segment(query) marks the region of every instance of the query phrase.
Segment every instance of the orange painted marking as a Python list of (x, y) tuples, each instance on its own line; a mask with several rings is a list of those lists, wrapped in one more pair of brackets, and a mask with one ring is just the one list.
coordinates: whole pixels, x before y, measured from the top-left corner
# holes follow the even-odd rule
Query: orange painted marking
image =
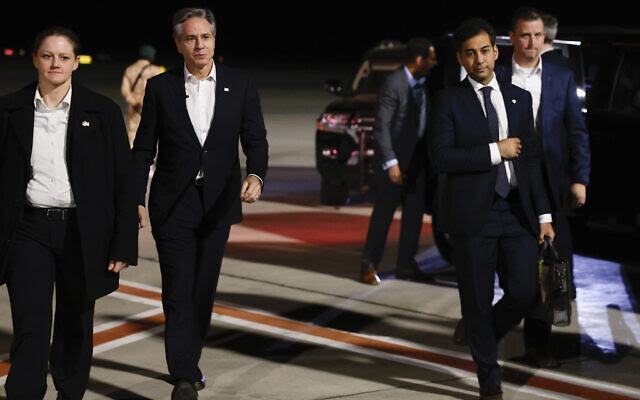
[[(397, 344), (313, 325), (220, 305), (214, 305), (213, 312), (219, 314), (256, 323), (318, 337), (408, 358), (446, 366), (470, 372), (476, 372), (475, 364), (469, 360)], [(546, 390), (580, 397), (591, 400), (637, 400), (637, 398), (621, 395), (545, 377), (531, 376), (526, 380), (526, 385)], [(133, 321), (94, 334), (94, 347), (162, 325), (165, 321), (164, 314), (160, 313), (137, 321)], [(157, 300), (161, 299), (161, 294), (153, 291), (121, 285), (118, 291), (132, 295)], [(6, 361), (0, 361), (0, 376), (6, 376), (9, 370), (10, 363)], [(525, 372), (512, 370), (508, 371), (521, 375)]]

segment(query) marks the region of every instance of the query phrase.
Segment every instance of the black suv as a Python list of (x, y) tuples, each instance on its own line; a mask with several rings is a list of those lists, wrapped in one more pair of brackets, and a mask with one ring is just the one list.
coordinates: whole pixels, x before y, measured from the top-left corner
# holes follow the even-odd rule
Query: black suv
[[(566, 28), (572, 34), (562, 36), (565, 40), (557, 40), (553, 46), (573, 61), (577, 89), (589, 130), (592, 156), (592, 171), (586, 206), (574, 215), (571, 221), (580, 242), (593, 244), (592, 231), (612, 233), (630, 243), (640, 242), (640, 186), (638, 182), (639, 168), (635, 158), (640, 145), (640, 30), (627, 30), (612, 28), (581, 30), (577, 28)], [(342, 97), (328, 105), (317, 121), (316, 144), (317, 168), (321, 176), (321, 203), (326, 204), (345, 204), (352, 193), (363, 193), (377, 185), (373, 163), (374, 151), (373, 128), (378, 88), (385, 77), (404, 64), (406, 47), (405, 43), (388, 41), (366, 51), (348, 87), (335, 79), (325, 82), (325, 90)], [(446, 35), (434, 39), (439, 64), (431, 72), (427, 80), (429, 90), (433, 92), (462, 78), (464, 74), (456, 59), (452, 36)], [(508, 36), (498, 36), (497, 41), (500, 51), (500, 63), (511, 62), (512, 48)], [(436, 241), (444, 256), (448, 254), (446, 235), (436, 232)]]

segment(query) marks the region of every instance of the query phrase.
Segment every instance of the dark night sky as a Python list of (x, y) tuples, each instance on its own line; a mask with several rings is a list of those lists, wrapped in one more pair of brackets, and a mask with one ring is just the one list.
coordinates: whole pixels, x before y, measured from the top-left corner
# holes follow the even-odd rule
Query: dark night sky
[(628, 1), (609, 1), (600, 3), (609, 7), (605, 9), (584, 8), (585, 2), (548, 1), (535, 3), (504, 2), (488, 3), (475, 2), (465, 6), (455, 1), (428, 2), (387, 1), (383, 7), (372, 6), (373, 1), (309, 1), (305, 2), (267, 1), (258, 2), (242, 1), (216, 1), (172, 2), (168, 5), (133, 0), (128, 2), (94, 1), (78, 7), (48, 6), (35, 6), (30, 2), (17, 0), (25, 5), (2, 6), (3, 22), (0, 27), (0, 45), (4, 47), (29, 48), (34, 35), (46, 25), (64, 25), (76, 30), (84, 45), (84, 51), (89, 54), (110, 53), (114, 58), (126, 60), (135, 57), (138, 45), (143, 42), (153, 43), (159, 50), (160, 61), (176, 61), (176, 54), (172, 44), (170, 27), (172, 12), (184, 6), (206, 6), (212, 9), (218, 21), (218, 32), (216, 54), (231, 58), (254, 59), (259, 64), (268, 64), (282, 59), (327, 62), (357, 59), (364, 50), (383, 39), (405, 40), (413, 36), (433, 36), (453, 28), (463, 19), (473, 16), (482, 16), (499, 27), (506, 27), (513, 12), (519, 5), (534, 5), (559, 17), (561, 26), (613, 25), (640, 28), (640, 24)]

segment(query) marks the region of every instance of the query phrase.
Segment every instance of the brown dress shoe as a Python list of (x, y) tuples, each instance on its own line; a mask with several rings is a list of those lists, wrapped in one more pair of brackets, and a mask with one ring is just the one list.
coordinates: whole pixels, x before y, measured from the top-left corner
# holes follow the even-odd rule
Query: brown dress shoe
[(454, 332), (453, 339), (454, 344), (461, 346), (465, 346), (467, 345), (467, 341), (465, 327), (464, 320), (462, 317), (457, 324), (456, 328)]
[(369, 270), (365, 270), (361, 271), (360, 277), (360, 281), (363, 283), (370, 285), (380, 285), (380, 279), (375, 270), (371, 269), (367, 269)]
[(529, 363), (538, 368), (558, 368), (560, 365), (559, 361), (550, 355), (548, 351), (544, 351), (533, 347), (531, 347), (526, 350), (525, 356), (525, 360)]
[(480, 388), (480, 395), (479, 400), (503, 400), (502, 392), (501, 387), (497, 386), (499, 387)]

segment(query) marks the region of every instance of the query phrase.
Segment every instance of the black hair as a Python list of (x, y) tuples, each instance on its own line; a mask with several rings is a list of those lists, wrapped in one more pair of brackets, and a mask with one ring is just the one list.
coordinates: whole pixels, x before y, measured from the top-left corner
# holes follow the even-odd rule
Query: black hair
[(481, 18), (472, 18), (462, 22), (455, 31), (454, 36), (454, 41), (456, 46), (457, 52), (460, 52), (464, 43), (469, 39), (483, 32), (487, 33), (490, 39), (491, 45), (495, 47), (496, 41), (496, 37), (494, 28), (489, 22)]
[(409, 62), (413, 61), (420, 56), (424, 58), (429, 57), (433, 45), (432, 41), (426, 38), (422, 37), (416, 37), (410, 39), (407, 43), (407, 54)]
[(67, 38), (71, 42), (73, 50), (74, 56), (77, 56), (79, 53), (81, 45), (80, 41), (78, 37), (73, 30), (64, 27), (58, 26), (54, 26), (45, 29), (40, 32), (35, 38), (32, 50), (32, 54), (36, 54), (40, 48), (43, 41), (47, 38), (51, 36), (62, 36)]

